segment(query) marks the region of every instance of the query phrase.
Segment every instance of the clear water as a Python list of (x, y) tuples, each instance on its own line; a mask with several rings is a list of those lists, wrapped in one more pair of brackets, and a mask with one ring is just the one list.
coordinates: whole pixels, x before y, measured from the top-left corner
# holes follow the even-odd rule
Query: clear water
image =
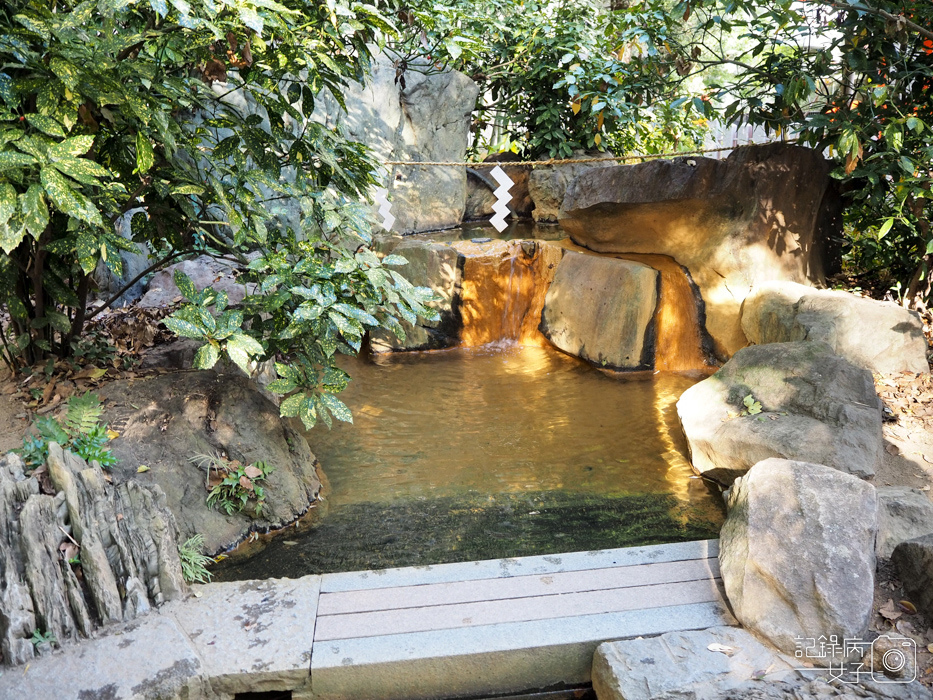
[(353, 380), (342, 397), (353, 410), (355, 423), (315, 428), (307, 436), (330, 482), (328, 514), (304, 534), (280, 536), (254, 557), (226, 562), (219, 572), (221, 580), (274, 577), (617, 547), (715, 537), (723, 518), (721, 500), (690, 470), (673, 406), (679, 395), (700, 378), (670, 373), (612, 377), (553, 349), (504, 345), (426, 353), (406, 353), (345, 361)]

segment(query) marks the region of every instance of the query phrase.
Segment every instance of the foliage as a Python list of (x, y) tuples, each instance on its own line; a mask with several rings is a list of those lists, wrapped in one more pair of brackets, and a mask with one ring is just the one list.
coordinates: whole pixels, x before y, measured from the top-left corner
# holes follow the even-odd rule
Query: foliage
[[(856, 272), (885, 279), (910, 301), (918, 292), (930, 293), (929, 273), (933, 252), (933, 231), (930, 224), (933, 198), (933, 137), (933, 4), (919, 0), (819, 0), (805, 4), (783, 0), (682, 0), (674, 12), (692, 18), (697, 30), (672, 46), (671, 63), (692, 75), (720, 68), (716, 80), (711, 80), (709, 105), (720, 106), (722, 117), (732, 123), (756, 123), (775, 133), (794, 133), (800, 142), (830, 154), (839, 165), (832, 175), (841, 181), (849, 199), (847, 218), (849, 258)], [(730, 37), (741, 37), (743, 49), (735, 54), (723, 50)]]
[(200, 532), (178, 545), (178, 552), (181, 563), (184, 580), (188, 583), (209, 583), (213, 575), (207, 568), (209, 564), (214, 563), (214, 559), (203, 554), (204, 540)]
[(246, 466), (237, 460), (229, 461), (215, 454), (197, 455), (191, 460), (208, 471), (208, 484), (212, 484), (212, 478), (220, 478), (219, 482), (212, 486), (206, 502), (209, 507), (218, 509), (230, 515), (251, 507), (254, 517), (262, 516), (265, 499), (265, 489), (259, 482), (264, 481), (275, 469), (271, 466), (260, 460)]
[[(510, 147), (528, 157), (568, 157), (576, 150), (608, 147), (615, 152), (654, 152), (677, 147), (694, 148), (704, 133), (705, 119), (670, 106), (682, 96), (682, 86), (670, 76), (662, 59), (676, 26), (663, 1), (655, 0), (608, 12), (599, 0), (537, 0), (427, 1), (408, 3), (401, 13), (401, 37), (389, 45), (396, 54), (398, 76), (404, 86), (405, 71), (429, 71), (450, 66), (463, 71), (479, 83), (484, 93), (473, 124), (476, 147), (497, 149)], [(489, 144), (484, 133), (491, 124), (506, 132), (504, 140)]]
[(66, 415), (63, 423), (50, 416), (42, 416), (33, 425), (38, 434), (25, 436), (22, 449), (18, 450), (27, 465), (34, 468), (44, 463), (48, 456), (48, 444), (54, 441), (89, 462), (96, 460), (104, 469), (116, 464), (116, 458), (106, 445), (114, 435), (105, 424), (100, 424), (102, 408), (101, 401), (96, 394), (89, 392), (79, 396), (75, 395), (68, 399)]
[[(323, 266), (337, 262), (333, 247), (345, 242), (354, 249), (368, 242), (343, 233), (345, 202), (365, 198), (373, 166), (361, 146), (307, 118), (321, 90), (329, 90), (342, 105), (341, 87), (362, 77), (369, 64), (369, 45), (392, 27), (374, 6), (342, 0), (314, 3), (303, 0), (220, 0), (57, 3), (54, 9), (40, 0), (12, 0), (0, 12), (0, 209), (0, 303), (12, 318), (10, 339), (3, 333), (4, 360), (31, 362), (49, 352), (67, 355), (84, 329), (92, 273), (100, 262), (119, 274), (121, 251), (133, 248), (119, 233), (124, 230), (165, 254), (159, 264), (194, 251), (228, 255), (245, 262), (247, 249), (298, 265)], [(305, 216), (326, 223), (320, 237), (331, 245), (296, 241), (308, 231), (292, 231), (274, 219), (276, 201), (300, 198)], [(260, 352), (259, 328), (232, 335), (224, 347), (234, 360)]]
[(46, 643), (53, 644), (57, 644), (57, 641), (53, 633), (49, 632), (42, 632), (37, 627), (29, 641), (36, 647)]
[(744, 408), (741, 415), (746, 416), (750, 416), (760, 414), (762, 411), (762, 404), (754, 398), (753, 394), (748, 394), (743, 399), (743, 404)]

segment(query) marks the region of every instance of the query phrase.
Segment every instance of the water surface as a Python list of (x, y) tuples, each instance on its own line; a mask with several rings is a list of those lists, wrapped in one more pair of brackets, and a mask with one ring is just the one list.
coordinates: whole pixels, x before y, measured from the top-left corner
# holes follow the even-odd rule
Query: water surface
[(722, 520), (721, 500), (690, 470), (673, 406), (679, 395), (700, 378), (670, 373), (647, 374), (620, 379), (552, 349), (505, 344), (428, 353), (399, 353), (370, 360), (346, 358), (345, 367), (354, 380), (341, 397), (353, 409), (355, 423), (316, 427), (307, 437), (330, 482), (329, 513), (319, 524), (299, 536), (279, 538), (256, 556), (222, 567), (221, 579), (262, 578), (618, 547), (716, 537)]

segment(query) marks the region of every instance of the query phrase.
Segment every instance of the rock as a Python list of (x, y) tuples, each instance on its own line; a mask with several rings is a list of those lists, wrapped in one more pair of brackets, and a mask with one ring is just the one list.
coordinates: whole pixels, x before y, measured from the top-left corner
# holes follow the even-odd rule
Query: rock
[[(667, 254), (689, 270), (706, 304), (707, 328), (722, 359), (748, 344), (740, 324), (740, 304), (755, 285), (768, 280), (785, 280), (819, 285), (832, 264), (831, 238), (839, 233), (838, 214), (842, 205), (829, 174), (833, 166), (820, 153), (806, 148), (778, 143), (737, 148), (726, 159), (680, 158), (670, 161), (657, 160), (634, 165), (615, 165), (581, 173), (573, 179), (562, 201), (559, 222), (576, 243), (598, 252)], [(535, 198), (535, 172), (530, 189)]]
[[(316, 461), (303, 437), (283, 422), (276, 407), (241, 373), (218, 374), (212, 371), (188, 371), (142, 379), (114, 381), (101, 389), (100, 395), (106, 402), (105, 421), (120, 428), (121, 436), (110, 444), (119, 463), (111, 470), (117, 483), (135, 481), (141, 484), (157, 484), (165, 494), (167, 508), (174, 514), (183, 540), (201, 533), (208, 553), (218, 553), (236, 545), (254, 531), (265, 532), (291, 524), (317, 503), (321, 488)], [(190, 461), (194, 456), (217, 453), (247, 464), (262, 460), (275, 468), (264, 484), (266, 499), (262, 516), (254, 519), (243, 513), (231, 515), (207, 507), (206, 471)], [(136, 471), (141, 464), (150, 468), (142, 474)]]
[[(667, 633), (660, 636), (602, 643), (597, 649), (593, 660), (592, 683), (599, 700), (653, 700), (657, 698), (697, 698), (720, 697), (744, 687), (753, 678), (762, 675), (761, 684), (799, 679), (793, 657), (784, 657), (762, 643), (746, 630), (735, 627), (716, 627), (703, 630)], [(729, 648), (728, 653), (710, 650), (710, 645), (721, 645)]]
[(892, 559), (896, 566), (905, 592), (909, 598), (926, 617), (929, 622), (933, 625), (933, 533), (897, 544), (892, 554)]
[[(491, 218), (494, 213), (492, 206), (498, 200), (493, 193), (498, 186), (490, 174), (493, 167), (479, 167), (467, 169), (467, 199), (463, 219), (467, 221), (471, 221)], [(532, 166), (510, 165), (509, 160), (519, 160), (518, 156), (509, 152), (488, 156), (483, 162), (499, 162), (502, 169), (514, 183), (510, 188), (511, 200), (507, 203), (514, 217), (526, 218), (531, 217), (535, 206), (529, 191), (529, 177), (532, 172)]]
[[(18, 467), (8, 467), (19, 458), (4, 458), (0, 465), (0, 662), (17, 664), (31, 660), (35, 652), (30, 640), (35, 631), (50, 636), (56, 646), (91, 636), (98, 627), (130, 620), (158, 605), (181, 597), (187, 591), (178, 554), (175, 522), (158, 487), (135, 484), (109, 485), (96, 461), (90, 465), (51, 442), (47, 464), (49, 481), (57, 491), (56, 496), (41, 494), (37, 477), (26, 477)], [(75, 572), (80, 566), (81, 580)]]
[(916, 640), (895, 633), (882, 635), (873, 640), (870, 652), (870, 667), (879, 675), (889, 682), (909, 682), (917, 677)]
[(756, 285), (742, 304), (742, 328), (750, 342), (758, 344), (806, 340), (826, 342), (838, 354), (856, 365), (876, 373), (929, 372), (926, 354), (928, 347), (923, 332), (923, 324), (918, 314), (892, 302), (883, 302), (861, 297), (842, 291), (819, 290), (792, 282), (774, 281)]
[(874, 487), (858, 478), (823, 465), (771, 458), (757, 463), (726, 492), (727, 517), (721, 532), (719, 561), (725, 592), (736, 618), (751, 631), (789, 655), (795, 653), (800, 638), (864, 638), (871, 616), (873, 599), (877, 500)]
[[(562, 203), (569, 186), (577, 176), (598, 168), (610, 167), (614, 165), (611, 160), (591, 163), (558, 164), (547, 166), (538, 166), (531, 173), (528, 179), (528, 192), (534, 206), (532, 214), (535, 221), (541, 223), (558, 223)], [(604, 158), (606, 154), (597, 152), (591, 153), (576, 150), (571, 157), (576, 158)]]
[[(465, 156), (471, 116), (480, 89), (471, 79), (456, 71), (420, 73), (415, 66), (404, 74), (404, 80), (397, 81), (395, 63), (383, 53), (373, 59), (371, 74), (363, 85), (352, 83), (343, 90), (348, 112), (343, 111), (330, 94), (321, 92), (312, 118), (332, 128), (340, 128), (348, 139), (364, 143), (377, 161), (441, 161), (462, 162)], [(467, 191), (467, 177), (464, 168), (440, 166), (391, 166), (382, 185), (388, 188), (393, 215), (397, 218), (392, 229), (400, 234), (455, 227), (462, 221)]]
[(933, 533), (933, 501), (921, 490), (904, 487), (891, 486), (877, 488), (879, 506), (878, 515), (878, 534), (876, 546), (877, 557), (890, 558), (897, 545), (902, 542)]
[(157, 273), (149, 282), (146, 293), (139, 302), (139, 306), (145, 308), (159, 308), (169, 306), (181, 300), (181, 294), (174, 281), (174, 270), (180, 270), (188, 276), (198, 290), (211, 286), (216, 291), (225, 291), (228, 295), (228, 304), (232, 306), (242, 302), (248, 290), (246, 286), (237, 282), (235, 277), (237, 270), (235, 266), (225, 261), (221, 261), (206, 255), (202, 255), (192, 260), (186, 260), (172, 265)]
[(546, 294), (540, 330), (559, 349), (604, 368), (629, 370), (650, 368), (653, 364), (654, 350), (652, 322), (657, 302), (657, 270), (636, 262), (570, 252), (558, 264), (553, 281)]
[[(146, 244), (135, 243), (136, 252), (121, 250), (119, 256), (121, 263), (121, 270), (119, 274), (114, 273), (103, 260), (99, 262), (93, 274), (93, 279), (97, 286), (97, 296), (105, 301), (122, 290), (126, 285), (149, 267), (151, 263), (149, 255), (150, 251)], [(117, 307), (129, 305), (142, 297), (144, 290), (144, 280), (139, 280), (127, 289), (113, 305)], [(135, 208), (118, 218), (115, 225), (116, 234), (128, 240), (132, 240), (131, 223), (133, 215), (144, 210)]]
[[(870, 478), (882, 461), (881, 403), (876, 394), (871, 374), (836, 355), (823, 343), (801, 341), (747, 347), (739, 351), (716, 374), (686, 390), (677, 403), (677, 411), (686, 436), (694, 470), (706, 477), (726, 485), (760, 461), (770, 457), (810, 460), (865, 478)], [(762, 412), (747, 416), (746, 400)]]
[(401, 320), (406, 335), (405, 340), (399, 340), (391, 331), (380, 330), (371, 334), (372, 347), (375, 352), (386, 352), (402, 350), (424, 350), (451, 347), (457, 344), (461, 325), (458, 301), (461, 285), (458, 251), (446, 245), (418, 239), (392, 239), (381, 242), (380, 251), (400, 255), (408, 260), (408, 264), (397, 269), (412, 285), (430, 287), (441, 300), (429, 304), (438, 311), (441, 317), (439, 321), (427, 321), (421, 318), (416, 326)]

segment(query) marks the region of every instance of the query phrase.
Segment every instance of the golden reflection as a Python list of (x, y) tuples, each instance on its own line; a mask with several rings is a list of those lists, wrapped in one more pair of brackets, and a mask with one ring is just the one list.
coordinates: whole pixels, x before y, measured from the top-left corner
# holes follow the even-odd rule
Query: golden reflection
[(717, 520), (719, 510), (713, 498), (691, 479), (682, 445), (675, 443), (668, 420), (674, 400), (697, 379), (671, 373), (641, 374), (638, 378), (619, 381), (553, 349), (512, 345), (419, 353), (399, 353), (378, 365), (348, 357), (344, 361), (353, 379), (343, 398), (354, 411), (355, 423), (315, 428), (307, 436), (331, 483), (331, 507), (368, 502), (388, 503), (407, 498), (442, 498), (470, 493), (501, 494), (558, 490), (607, 496), (634, 493), (674, 493), (694, 516)]

